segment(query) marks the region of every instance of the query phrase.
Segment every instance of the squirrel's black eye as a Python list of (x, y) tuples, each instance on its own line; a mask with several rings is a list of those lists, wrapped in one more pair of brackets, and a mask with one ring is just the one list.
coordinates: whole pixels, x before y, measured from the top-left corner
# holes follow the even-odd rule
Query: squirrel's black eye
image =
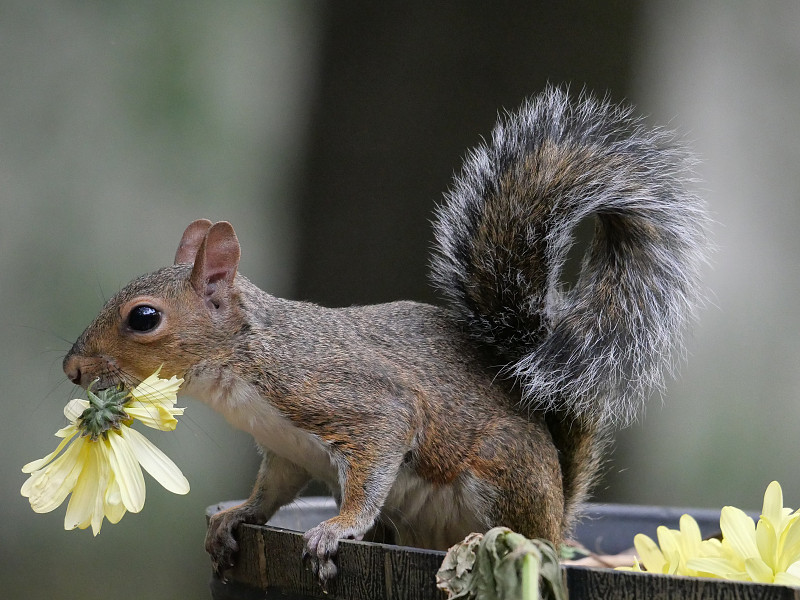
[(161, 320), (161, 313), (156, 309), (148, 305), (141, 305), (133, 308), (130, 312), (127, 319), (127, 324), (130, 329), (139, 332), (147, 332), (156, 328), (159, 324)]

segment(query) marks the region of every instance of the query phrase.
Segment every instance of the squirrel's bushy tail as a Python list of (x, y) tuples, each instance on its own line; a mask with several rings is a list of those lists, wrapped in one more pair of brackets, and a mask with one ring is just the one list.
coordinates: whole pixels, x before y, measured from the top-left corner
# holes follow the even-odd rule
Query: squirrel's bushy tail
[[(646, 128), (631, 110), (583, 95), (572, 105), (565, 90), (550, 88), (496, 125), (491, 142), (472, 151), (437, 214), (433, 280), (452, 302), (471, 335), (501, 353), (499, 357), (521, 384), (525, 406), (603, 422), (629, 422), (646, 396), (661, 384), (681, 346), (681, 334), (701, 297), (697, 275), (704, 260), (706, 215), (702, 201), (685, 187), (691, 177), (692, 160), (668, 131)], [(596, 219), (594, 238), (585, 255), (577, 284), (567, 290), (560, 277), (577, 224), (589, 216)]]

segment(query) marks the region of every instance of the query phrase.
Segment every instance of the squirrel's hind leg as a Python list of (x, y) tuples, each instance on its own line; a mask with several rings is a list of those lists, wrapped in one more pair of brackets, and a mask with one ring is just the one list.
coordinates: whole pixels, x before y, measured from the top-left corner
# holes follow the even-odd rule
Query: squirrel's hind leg
[(528, 420), (520, 418), (507, 421), (495, 428), (492, 435), (485, 435), (479, 449), (469, 467), (472, 476), (479, 480), (484, 487), (494, 490), (485, 506), (487, 520), (491, 526), (505, 526), (529, 538), (547, 539), (556, 545), (562, 543), (565, 505), (561, 468), (557, 449), (545, 424), (539, 419)]
[(426, 478), (411, 466), (401, 469), (383, 508), (381, 518), (393, 536), (393, 543), (439, 550), (446, 550), (473, 532), (484, 532), (495, 526), (505, 526), (527, 537), (547, 539), (557, 545), (563, 536), (564, 512), (565, 503), (559, 454), (545, 423), (535, 418), (531, 422), (515, 414), (500, 414), (482, 429), (484, 433), (470, 451), (460, 457), (459, 468), (448, 481)]

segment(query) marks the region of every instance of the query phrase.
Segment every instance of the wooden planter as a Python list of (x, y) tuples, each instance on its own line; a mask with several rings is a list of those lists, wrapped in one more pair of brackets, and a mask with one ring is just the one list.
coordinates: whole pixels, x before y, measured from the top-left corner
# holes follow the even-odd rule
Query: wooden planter
[[(337, 560), (339, 573), (325, 593), (301, 559), (303, 541), (301, 532), (336, 514), (336, 507), (331, 499), (310, 496), (284, 508), (265, 526), (240, 526), (238, 537), (240, 549), (235, 568), (230, 572), (226, 584), (213, 577), (210, 585), (213, 600), (242, 600), (279, 598), (286, 600), (329, 599), (376, 600), (440, 600), (445, 597), (435, 586), (435, 575), (444, 556), (443, 552), (365, 542), (342, 541)], [(657, 576), (647, 574), (568, 566), (563, 568), (571, 600), (666, 599), (699, 599), (703, 598), (748, 600), (785, 599), (800, 600), (800, 589), (787, 587), (696, 578)], [(718, 533), (719, 511), (624, 505), (589, 505), (586, 516), (576, 533), (576, 538), (588, 548), (599, 553), (614, 554), (630, 548), (634, 534), (644, 533), (654, 538), (659, 524), (677, 529), (680, 516), (687, 512), (695, 517), (704, 535)], [(207, 516), (236, 502), (208, 507)]]

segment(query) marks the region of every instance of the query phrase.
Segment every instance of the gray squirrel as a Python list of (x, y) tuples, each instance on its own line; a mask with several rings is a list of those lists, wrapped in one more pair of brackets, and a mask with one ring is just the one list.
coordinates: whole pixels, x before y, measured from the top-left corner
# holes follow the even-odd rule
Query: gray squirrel
[[(218, 409), (232, 425), (252, 434), (264, 455), (253, 491), (247, 502), (212, 517), (205, 544), (220, 575), (232, 565), (238, 547), (234, 532), (240, 523), (265, 523), (278, 508), (293, 500), (312, 478), (328, 485), (339, 503), (339, 514), (305, 532), (305, 553), (322, 582), (336, 574), (334, 558), (340, 538), (362, 539), (380, 522), (396, 543), (444, 550), (470, 533), (503, 524), (523, 534), (559, 543), (570, 531), (597, 473), (612, 429), (630, 422), (681, 353), (682, 334), (702, 299), (698, 275), (705, 256), (707, 216), (702, 201), (687, 189), (693, 160), (668, 131), (647, 128), (630, 110), (583, 94), (572, 104), (565, 90), (550, 87), (498, 122), (489, 141), (470, 152), (436, 216), (433, 281), (450, 302), (446, 308), (411, 302), (334, 309), (269, 296), (237, 272), (241, 246), (230, 223), (191, 222), (180, 242), (173, 265), (137, 278), (111, 298), (64, 358), (64, 372), (73, 383), (96, 388), (137, 383), (163, 365), (160, 375), (184, 377), (184, 392)], [(567, 289), (560, 275), (579, 221), (593, 217), (596, 230), (575, 284)]]

